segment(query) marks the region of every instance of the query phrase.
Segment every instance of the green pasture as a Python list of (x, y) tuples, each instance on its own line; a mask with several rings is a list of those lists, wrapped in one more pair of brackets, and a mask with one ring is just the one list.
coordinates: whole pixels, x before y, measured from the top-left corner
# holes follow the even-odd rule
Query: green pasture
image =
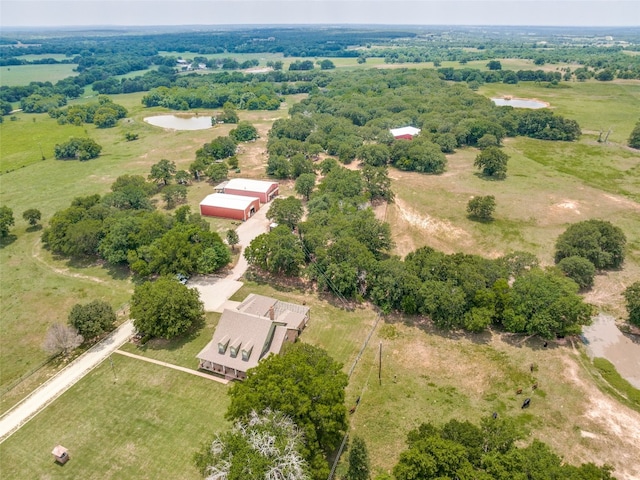
[(221, 315), (218, 313), (207, 313), (205, 325), (197, 331), (193, 332), (185, 337), (170, 340), (158, 339), (152, 339), (145, 344), (140, 346), (130, 343), (123, 345), (120, 349), (125, 351), (153, 359), (166, 362), (188, 368), (197, 369), (198, 363), (196, 356), (207, 344), (211, 340), (213, 333)]
[[(3, 272), (0, 276), (0, 301), (3, 313), (0, 322), (1, 333), (0, 338), (0, 382), (0, 411), (5, 411), (26, 394), (22, 385), (17, 385), (18, 380), (41, 365), (48, 357), (41, 347), (49, 326), (54, 323), (66, 323), (69, 311), (75, 303), (87, 303), (95, 299), (107, 301), (116, 311), (127, 302), (132, 292), (132, 287), (126, 279), (126, 273), (115, 269), (108, 270), (96, 265), (86, 265), (52, 258), (48, 251), (41, 249), (40, 239), (41, 230), (28, 228), (21, 216), (23, 210), (13, 208), (17, 226), (12, 229), (12, 235), (1, 244), (0, 257)], [(40, 206), (32, 203), (27, 208)], [(7, 393), (3, 390), (16, 386)]]
[[(571, 355), (565, 347), (543, 349), (537, 340), (526, 341), (520, 337), (499, 337), (490, 333), (475, 335), (459, 335), (440, 332), (413, 318), (391, 318), (376, 331), (347, 387), (347, 407), (355, 405), (356, 398), (360, 396), (360, 404), (352, 416), (350, 434), (361, 436), (367, 443), (374, 474), (389, 473), (404, 449), (407, 432), (425, 422), (440, 424), (452, 419), (476, 423), (495, 412), (499, 415), (513, 417), (528, 434), (525, 443), (535, 438), (546, 442), (569, 463), (580, 463), (587, 458), (598, 463), (605, 457), (612, 463), (616, 450), (604, 441), (586, 443), (580, 433), (582, 429), (592, 432), (601, 430), (597, 424), (581, 415), (588, 407), (591, 400), (585, 391), (571, 382), (562, 374)], [(532, 398), (529, 410), (521, 410), (524, 397)], [(538, 365), (532, 373), (530, 363)], [(519, 388), (523, 389), (522, 396), (516, 393)], [(539, 384), (536, 390), (531, 389), (534, 383)]]
[[(166, 478), (193, 479), (202, 478), (192, 465), (192, 455), (217, 432), (229, 427), (223, 416), (228, 405), (227, 387), (216, 382), (120, 355), (112, 354), (113, 369), (107, 360), (0, 445), (0, 461), (3, 478), (96, 479), (151, 479)], [(69, 449), (70, 460), (64, 467), (54, 463), (51, 450), (60, 443)]]
[(593, 134), (596, 140), (600, 131), (606, 133), (610, 130), (609, 142), (625, 144), (635, 124), (640, 118), (640, 82), (635, 81), (621, 82), (601, 82), (593, 80), (586, 82), (561, 82), (559, 88), (549, 88), (543, 85), (532, 82), (521, 82), (515, 85), (499, 84), (483, 84), (478, 92), (488, 97), (500, 97), (506, 95), (519, 98), (534, 98), (550, 103), (550, 108), (559, 114), (578, 121), (582, 131), (593, 139)]
[(137, 77), (142, 76), (148, 72), (157, 70), (158, 66), (153, 66), (150, 68), (148, 68), (144, 70), (139, 70), (133, 71), (122, 75), (118, 75), (114, 77), (117, 79), (122, 79), (133, 78)]
[(44, 64), (42, 65), (32, 65), (4, 66), (0, 67), (0, 86), (15, 86), (26, 85), (33, 81), (45, 82), (48, 81), (54, 83), (68, 77), (78, 75), (74, 72), (75, 64)]
[(22, 55), (18, 58), (23, 60), (30, 61), (46, 59), (50, 58), (55, 60), (60, 61), (73, 58), (73, 56), (69, 56), (65, 54), (48, 53), (50, 54), (30, 54)]

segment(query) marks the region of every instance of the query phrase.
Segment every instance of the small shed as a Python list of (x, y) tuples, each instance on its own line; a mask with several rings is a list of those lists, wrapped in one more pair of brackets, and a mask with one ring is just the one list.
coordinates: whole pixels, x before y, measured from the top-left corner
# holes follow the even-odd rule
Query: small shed
[(410, 126), (406, 126), (408, 127), (403, 127), (389, 130), (395, 139), (406, 139), (410, 140), (422, 131), (418, 128)]
[(61, 464), (65, 464), (69, 459), (69, 456), (68, 451), (65, 447), (61, 445), (57, 445), (51, 452), (54, 457), (55, 461)]
[(218, 193), (207, 195), (200, 203), (200, 213), (204, 216), (210, 216), (240, 220), (245, 221), (258, 211), (260, 207), (260, 200), (256, 197), (251, 197)]
[(223, 187), (223, 192), (226, 194), (239, 195), (259, 198), (261, 203), (267, 203), (277, 196), (279, 193), (279, 185), (277, 182), (249, 179), (235, 178), (228, 181)]

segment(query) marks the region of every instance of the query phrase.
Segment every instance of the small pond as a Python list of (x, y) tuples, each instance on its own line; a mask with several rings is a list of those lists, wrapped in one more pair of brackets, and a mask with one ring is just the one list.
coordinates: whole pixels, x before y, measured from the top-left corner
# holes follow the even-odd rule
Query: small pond
[(211, 121), (211, 116), (178, 115), (169, 114), (165, 115), (160, 115), (144, 118), (144, 121), (152, 125), (168, 129), (177, 130), (202, 130), (212, 128)]
[(583, 334), (588, 341), (587, 352), (591, 358), (596, 357), (601, 357), (606, 359), (613, 363), (618, 373), (636, 388), (640, 388), (640, 343), (636, 343), (622, 333), (617, 327), (614, 318), (608, 315), (601, 314), (593, 318), (592, 325), (583, 327)]
[(530, 99), (508, 98), (491, 98), (495, 105), (500, 106), (510, 106), (516, 108), (522, 108), (535, 109), (546, 108), (548, 104), (544, 102)]

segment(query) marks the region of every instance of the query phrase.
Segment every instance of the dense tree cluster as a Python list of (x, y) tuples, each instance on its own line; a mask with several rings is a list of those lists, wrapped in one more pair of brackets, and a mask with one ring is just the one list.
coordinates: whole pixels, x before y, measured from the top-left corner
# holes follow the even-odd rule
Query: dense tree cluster
[(67, 99), (65, 95), (59, 94), (44, 95), (40, 93), (35, 93), (21, 99), (20, 104), (20, 108), (26, 113), (40, 113), (47, 112), (67, 104)]
[(56, 212), (42, 235), (43, 242), (55, 254), (71, 257), (83, 256), (98, 257), (113, 265), (128, 264), (132, 271), (143, 277), (159, 274), (173, 274), (212, 273), (230, 262), (230, 252), (217, 233), (211, 232), (208, 224), (201, 219), (199, 215), (190, 214), (188, 206), (179, 207), (173, 216), (155, 212), (149, 198), (157, 191), (157, 187), (146, 182), (142, 176), (126, 175), (117, 179), (112, 186), (112, 192), (101, 197), (97, 195), (75, 198), (69, 208)]
[(608, 221), (593, 219), (573, 224), (562, 234), (557, 238), (556, 245), (555, 259), (557, 263), (565, 258), (578, 256), (586, 259), (593, 264), (596, 269), (608, 269), (620, 267), (624, 261), (625, 253), (626, 238), (622, 230)]
[(258, 134), (256, 128), (249, 122), (245, 121), (241, 121), (237, 123), (237, 127), (233, 129), (229, 132), (229, 136), (237, 142), (248, 142), (254, 140), (258, 138)]
[(396, 480), (408, 480), (434, 478), (471, 478), (485, 480), (514, 480), (559, 478), (570, 480), (609, 480), (614, 478), (611, 474), (613, 468), (607, 465), (600, 467), (592, 463), (583, 464), (577, 467), (566, 463), (544, 443), (535, 439), (526, 447), (516, 447), (515, 442), (521, 438), (513, 420), (501, 418), (483, 418), (479, 427), (467, 421), (451, 420), (440, 427), (429, 424), (423, 424), (408, 434), (407, 441), (408, 449), (402, 452), (398, 463), (392, 471)]
[(471, 218), (483, 221), (489, 221), (493, 219), (493, 214), (496, 206), (495, 197), (491, 195), (492, 196), (477, 196), (468, 201), (467, 208), (467, 212)]
[(124, 107), (115, 103), (108, 97), (101, 95), (96, 102), (75, 105), (62, 109), (55, 108), (47, 110), (52, 118), (56, 118), (59, 124), (68, 124), (81, 125), (85, 123), (93, 123), (99, 128), (107, 128), (115, 126), (119, 119), (126, 117), (127, 111)]
[(90, 339), (113, 329), (116, 319), (116, 315), (110, 304), (104, 301), (99, 300), (95, 300), (87, 304), (77, 304), (72, 307), (68, 317), (68, 323), (72, 326), (86, 339)]
[(174, 86), (170, 87), (163, 86), (155, 88), (142, 98), (142, 103), (147, 107), (160, 106), (177, 110), (187, 110), (191, 108), (219, 108), (228, 103), (239, 109), (256, 110), (275, 110), (279, 108), (281, 99), (272, 86), (266, 83), (259, 83), (255, 85), (243, 83), (230, 83), (221, 85), (206, 85), (195, 87)]
[(189, 169), (195, 180), (200, 180), (202, 176), (207, 176), (213, 182), (218, 182), (227, 178), (228, 173), (228, 169), (233, 162), (237, 166), (235, 155), (237, 148), (236, 140), (230, 136), (217, 137), (210, 142), (204, 144), (201, 148), (196, 151), (196, 160), (190, 164)]
[(161, 277), (155, 281), (142, 283), (136, 286), (130, 304), (130, 314), (133, 319), (133, 323), (137, 331), (148, 336), (168, 339), (185, 334), (191, 329), (202, 325), (204, 321), (204, 305), (200, 300), (198, 291), (180, 283), (176, 278), (166, 277)]
[(507, 165), (509, 156), (497, 147), (492, 146), (485, 149), (479, 154), (477, 156), (473, 165), (479, 168), (484, 176), (498, 179), (502, 179), (506, 178)]
[(640, 149), (640, 121), (636, 123), (636, 124), (628, 139), (628, 146), (635, 149)]
[(344, 390), (347, 384), (347, 376), (342, 371), (342, 366), (336, 362), (322, 349), (303, 343), (288, 344), (283, 354), (270, 356), (248, 371), (246, 380), (231, 386), (229, 393), (231, 400), (226, 417), (231, 420), (247, 421), (253, 412), (267, 409), (284, 414), (294, 422), (302, 434), (303, 443), (299, 450), (309, 466), (312, 478), (318, 480), (327, 478), (329, 471), (326, 458), (338, 447), (347, 428), (346, 408), (344, 404)]
[(71, 138), (70, 140), (64, 143), (55, 145), (54, 149), (55, 159), (76, 159), (82, 161), (84, 161), (98, 157), (103, 147), (90, 138)]
[[(459, 85), (450, 85), (438, 78), (435, 72), (427, 70), (411, 70), (389, 71), (367, 70), (334, 75), (323, 80), (322, 88), (312, 90), (310, 96), (290, 109), (291, 118), (276, 120), (269, 134), (267, 173), (278, 178), (294, 178), (313, 169), (312, 163), (322, 151), (347, 164), (358, 158), (365, 165), (380, 167), (391, 165), (403, 170), (437, 174), (445, 170), (447, 161), (444, 154), (453, 152), (459, 147), (474, 146), (484, 149), (480, 157), (489, 159), (481, 165), (486, 175), (503, 178), (506, 171), (506, 155), (497, 149), (505, 136), (523, 135), (546, 140), (576, 140), (581, 133), (576, 121), (566, 119), (546, 110), (522, 111), (507, 107), (497, 107), (489, 100)], [(404, 125), (414, 125), (422, 129), (420, 135), (410, 140), (394, 140), (388, 129)]]
[(424, 247), (411, 253), (403, 260), (388, 253), (392, 245), (389, 225), (376, 219), (371, 209), (366, 207), (367, 197), (361, 172), (346, 169), (333, 164), (308, 200), (306, 220), (297, 224), (299, 236), (292, 233), (290, 227), (281, 226), (256, 238), (247, 249), (245, 254), (250, 264), (272, 273), (292, 276), (303, 275), (317, 284), (320, 291), (328, 291), (341, 298), (354, 300), (369, 299), (385, 312), (397, 311), (427, 316), (440, 328), (480, 331), (492, 325), (514, 332), (540, 335), (546, 338), (574, 333), (580, 330), (580, 326), (589, 323), (591, 310), (578, 295), (579, 286), (556, 269), (543, 270), (537, 267), (537, 259), (531, 254), (517, 252), (492, 260), (473, 255), (456, 254), (449, 255)]
[(13, 210), (9, 207), (5, 205), (0, 206), (0, 238), (4, 238), (8, 236), (10, 231), (10, 227), (14, 225), (15, 221), (13, 214)]
[(27, 221), (31, 227), (35, 227), (41, 219), (41, 214), (40, 210), (32, 208), (31, 208), (24, 211), (22, 217), (23, 215), (23, 219)]

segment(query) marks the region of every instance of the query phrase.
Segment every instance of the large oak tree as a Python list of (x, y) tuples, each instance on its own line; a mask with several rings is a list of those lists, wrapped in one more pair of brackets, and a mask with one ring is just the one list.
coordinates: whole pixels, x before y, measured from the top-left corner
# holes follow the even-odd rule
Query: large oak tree
[(326, 457), (337, 448), (347, 427), (346, 408), (344, 402), (344, 390), (347, 384), (347, 377), (342, 371), (342, 366), (331, 358), (326, 351), (308, 344), (298, 343), (289, 346), (283, 354), (271, 356), (264, 360), (256, 367), (247, 371), (247, 379), (241, 383), (234, 384), (229, 391), (231, 401), (226, 417), (231, 420), (249, 419), (252, 411), (268, 409), (282, 412), (294, 421), (303, 434), (304, 443), (300, 451), (311, 467), (313, 479), (326, 479), (329, 472)]
[(131, 301), (130, 313), (135, 327), (139, 332), (153, 337), (170, 338), (182, 335), (190, 329), (199, 325), (204, 321), (204, 306), (200, 300), (198, 291), (181, 284), (177, 279), (170, 277), (162, 277), (154, 282), (146, 282), (136, 286)]

